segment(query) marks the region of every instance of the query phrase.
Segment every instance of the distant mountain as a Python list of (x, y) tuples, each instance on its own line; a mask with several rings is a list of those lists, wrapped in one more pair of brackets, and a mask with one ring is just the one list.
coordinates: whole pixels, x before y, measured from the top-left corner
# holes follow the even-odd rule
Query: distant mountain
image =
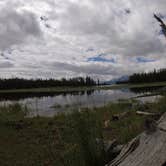
[(125, 82), (129, 80), (129, 76), (126, 75), (115, 79), (113, 79), (109, 81), (105, 81), (104, 84), (108, 85), (115, 84), (118, 82)]

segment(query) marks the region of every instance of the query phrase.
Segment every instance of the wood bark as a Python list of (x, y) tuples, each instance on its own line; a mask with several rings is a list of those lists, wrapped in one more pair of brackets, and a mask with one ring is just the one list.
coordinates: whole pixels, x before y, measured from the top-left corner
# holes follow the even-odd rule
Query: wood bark
[(130, 142), (126, 145), (124, 147), (119, 155), (113, 161), (106, 165), (109, 166), (165, 166), (166, 164), (166, 112), (157, 123), (156, 122), (157, 127), (156, 131), (152, 133), (148, 134), (146, 133), (148, 132), (144, 132), (135, 138)]

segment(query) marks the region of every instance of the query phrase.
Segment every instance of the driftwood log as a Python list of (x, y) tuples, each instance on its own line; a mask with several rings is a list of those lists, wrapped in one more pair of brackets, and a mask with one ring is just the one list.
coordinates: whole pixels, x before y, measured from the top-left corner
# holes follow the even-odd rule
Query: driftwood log
[(109, 166), (166, 166), (166, 112), (156, 124), (157, 125), (156, 128), (155, 132), (149, 134), (146, 132), (145, 132), (141, 134), (126, 145), (124, 147), (121, 152), (113, 161), (106, 165)]
[(161, 114), (155, 113), (153, 113), (141, 111), (137, 111), (136, 114), (139, 115), (152, 116), (159, 116)]

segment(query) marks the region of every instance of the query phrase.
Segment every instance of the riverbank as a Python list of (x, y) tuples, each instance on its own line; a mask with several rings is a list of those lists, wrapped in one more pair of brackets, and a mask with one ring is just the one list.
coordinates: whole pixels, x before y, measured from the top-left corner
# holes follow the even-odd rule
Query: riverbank
[(59, 114), (52, 118), (40, 117), (28, 118), (26, 115), (29, 110), (25, 107), (23, 107), (18, 104), (0, 107), (0, 165), (22, 165), (26, 166), (32, 165), (39, 166), (43, 165), (70, 166), (103, 166), (108, 160), (103, 141), (112, 141), (116, 139), (118, 144), (125, 144), (144, 130), (144, 123), (148, 117), (144, 115), (140, 116), (136, 112), (141, 110), (161, 114), (166, 111), (166, 98), (162, 98), (158, 102), (141, 104), (135, 100), (123, 100), (117, 103), (111, 103), (103, 107), (90, 109), (76, 110), (69, 114)]
[(104, 86), (93, 86), (85, 87), (87, 86), (79, 87), (58, 87), (52, 88), (54, 87), (48, 88), (42, 88), (24, 89), (20, 89), (4, 90), (0, 90), (0, 94), (16, 94), (27, 93), (34, 94), (32, 93), (38, 94), (36, 93), (45, 94), (43, 93), (50, 94), (59, 93), (76, 92), (84, 91), (99, 90), (109, 90), (114, 89), (131, 88), (136, 88), (151, 87), (155, 87), (166, 86), (166, 82), (158, 82), (156, 83), (135, 84), (120, 84)]
[(116, 89), (127, 88), (136, 88), (151, 87), (161, 87), (159, 86), (163, 87), (161, 86), (165, 87), (166, 86), (166, 82), (155, 82), (153, 83), (147, 83), (133, 84), (118, 84), (107, 86), (101, 87), (104, 89), (108, 89), (106, 88), (110, 89), (108, 88), (112, 89)]

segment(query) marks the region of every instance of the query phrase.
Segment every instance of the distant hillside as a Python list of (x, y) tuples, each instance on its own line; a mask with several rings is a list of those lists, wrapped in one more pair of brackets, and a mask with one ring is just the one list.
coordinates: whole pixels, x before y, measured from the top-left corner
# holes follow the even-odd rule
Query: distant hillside
[(130, 77), (126, 75), (115, 79), (113, 79), (109, 81), (104, 82), (104, 84), (109, 85), (110, 85), (122, 82), (128, 82), (129, 78)]

